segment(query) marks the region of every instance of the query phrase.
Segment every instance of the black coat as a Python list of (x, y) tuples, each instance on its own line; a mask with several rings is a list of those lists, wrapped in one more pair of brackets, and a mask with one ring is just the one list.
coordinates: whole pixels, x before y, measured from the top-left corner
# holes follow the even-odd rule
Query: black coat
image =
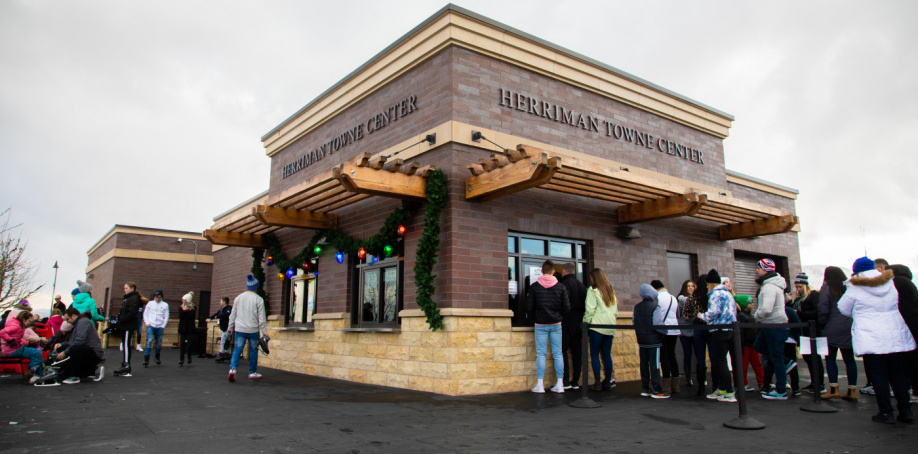
[(570, 305), (570, 311), (565, 321), (572, 321), (578, 323), (582, 322), (585, 311), (586, 287), (580, 280), (578, 280), (575, 274), (569, 274), (562, 277), (559, 282), (564, 285), (568, 293)]
[(658, 305), (656, 298), (645, 298), (634, 307), (632, 323), (635, 327), (636, 336), (639, 347), (660, 347), (664, 336), (659, 331), (649, 328), (643, 328), (643, 326), (653, 326), (653, 314)]
[[(819, 292), (813, 289), (806, 298), (799, 302), (799, 308), (797, 308), (797, 314), (801, 322), (818, 321), (818, 312)], [(804, 328), (803, 333), (808, 336), (812, 334), (809, 333), (809, 328)]]
[[(756, 338), (759, 330), (756, 328), (741, 328), (741, 344), (745, 347), (753, 347)], [(737, 310), (737, 321), (740, 323), (756, 323), (754, 316), (749, 311)]]
[(211, 316), (210, 319), (219, 319), (219, 326), (222, 332), (227, 332), (228, 328), (229, 319), (232, 311), (232, 307), (231, 305), (224, 306)]
[(912, 274), (908, 267), (901, 265), (894, 265), (890, 267), (894, 274), (893, 283), (899, 295), (899, 311), (914, 338), (918, 339), (918, 290), (912, 280)]
[(142, 305), (140, 295), (135, 290), (125, 295), (118, 317), (115, 328), (121, 331), (132, 331), (136, 330), (137, 324), (138, 311)]
[(196, 327), (195, 323), (196, 317), (196, 312), (194, 308), (188, 310), (180, 309), (178, 331), (179, 334), (192, 334), (196, 332)]
[(529, 291), (526, 296), (527, 300), (527, 310), (530, 320), (534, 320), (534, 324), (556, 324), (562, 322), (564, 318), (570, 311), (570, 302), (568, 293), (566, 287), (559, 283), (549, 288), (545, 288), (538, 282), (531, 284)]

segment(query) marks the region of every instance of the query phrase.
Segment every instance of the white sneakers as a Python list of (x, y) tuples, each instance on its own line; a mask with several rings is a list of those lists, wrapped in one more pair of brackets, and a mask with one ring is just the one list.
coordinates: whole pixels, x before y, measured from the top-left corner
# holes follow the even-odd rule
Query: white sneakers
[(234, 369), (230, 369), (229, 372), (228, 376), (228, 380), (231, 382), (235, 382), (235, 378), (236, 370)]
[(540, 385), (536, 385), (532, 390), (533, 393), (538, 393), (543, 394), (545, 393), (544, 386), (539, 384)]
[(63, 380), (62, 383), (70, 385), (72, 384), (76, 384), (80, 383), (80, 379), (81, 378), (73, 376)]
[(550, 389), (552, 392), (561, 394), (565, 393), (563, 383), (562, 381), (558, 381), (555, 386)]
[(247, 377), (251, 380), (258, 379), (262, 378), (262, 375), (258, 373), (252, 373)]

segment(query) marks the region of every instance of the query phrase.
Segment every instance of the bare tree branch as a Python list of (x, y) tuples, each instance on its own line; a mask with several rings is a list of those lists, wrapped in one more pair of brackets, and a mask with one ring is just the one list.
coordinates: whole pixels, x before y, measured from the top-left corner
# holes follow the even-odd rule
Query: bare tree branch
[(37, 267), (28, 260), (25, 254), (28, 243), (23, 242), (18, 231), (22, 224), (10, 225), (11, 208), (6, 208), (0, 215), (0, 310), (3, 310), (28, 297), (41, 289), (43, 285), (34, 286), (35, 277), (37, 273)]

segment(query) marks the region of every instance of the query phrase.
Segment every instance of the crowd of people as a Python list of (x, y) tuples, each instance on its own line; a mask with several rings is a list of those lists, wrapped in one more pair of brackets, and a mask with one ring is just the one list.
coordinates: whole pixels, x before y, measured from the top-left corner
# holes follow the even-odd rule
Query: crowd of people
[[(795, 275), (792, 289), (776, 269), (775, 261), (765, 258), (756, 265), (756, 295), (737, 295), (729, 278), (721, 276), (716, 269), (682, 284), (677, 296), (672, 295), (659, 278), (640, 286), (632, 320), (638, 346), (642, 396), (664, 399), (682, 391), (676, 348), (681, 345), (684, 385), (710, 400), (735, 403), (737, 391), (756, 391), (746, 378), (751, 364), (756, 383), (763, 399), (782, 401), (805, 392), (819, 392), (824, 399), (858, 400), (858, 371), (855, 358), (862, 357), (867, 384), (859, 393), (875, 395), (879, 411), (871, 418), (880, 423), (915, 422), (909, 403), (918, 400), (918, 291), (907, 266), (862, 257), (854, 262), (850, 278), (837, 266), (826, 267), (820, 290), (811, 288), (806, 273)], [(588, 289), (575, 277), (573, 264), (564, 264), (558, 274), (552, 261), (543, 263), (542, 273), (526, 294), (527, 314), (534, 321), (537, 383), (532, 392), (545, 393), (544, 374), (549, 342), (558, 381), (549, 390), (559, 393), (580, 387), (580, 352), (577, 347), (582, 322), (594, 325), (617, 325), (618, 296), (602, 269), (591, 270)], [(611, 351), (616, 329), (589, 326), (589, 350), (593, 375), (592, 391), (609, 391), (615, 387), (614, 368)], [(800, 385), (798, 360), (801, 338), (825, 337), (828, 349), (824, 357), (815, 351), (801, 356), (813, 381), (805, 387)], [(743, 383), (734, 383), (728, 358), (741, 358)], [(734, 349), (733, 324), (737, 322), (761, 326), (740, 329), (741, 352)], [(846, 369), (847, 390), (841, 393), (837, 357), (840, 352)], [(891, 406), (891, 395), (895, 395), (897, 410)], [(707, 364), (711, 366), (709, 392)]]
[[(32, 307), (27, 300), (21, 301), (4, 313), (1, 322), (2, 358), (28, 360), (29, 383), (38, 386), (53, 386), (79, 383), (84, 379), (99, 381), (104, 377), (104, 350), (98, 333), (99, 325), (106, 322), (91, 295), (92, 285), (80, 280), (72, 293), (73, 300), (68, 308), (57, 295), (47, 318), (32, 313)], [(120, 343), (121, 359), (120, 367), (113, 371), (115, 377), (129, 377), (133, 375), (131, 361), (135, 348), (143, 353), (143, 367), (149, 367), (151, 355), (156, 365), (161, 365), (161, 353), (163, 334), (169, 320), (169, 307), (161, 290), (154, 291), (150, 300), (141, 294), (135, 282), (128, 282), (123, 285), (124, 297), (118, 315), (109, 320), (102, 333), (117, 337)], [(238, 296), (232, 306), (226, 297), (220, 299), (220, 309), (209, 317), (217, 320), (222, 333), (217, 362), (231, 360), (229, 381), (235, 381), (235, 373), (245, 345), (249, 345), (249, 380), (262, 378), (257, 371), (258, 347), (267, 353), (268, 343), (264, 301), (256, 292), (260, 283), (250, 274), (247, 278), (247, 290)], [(180, 352), (179, 368), (192, 363), (193, 343), (196, 333), (196, 312), (194, 291), (181, 296), (178, 329)], [(143, 325), (146, 325), (146, 342), (142, 348), (140, 342)], [(39, 335), (34, 328), (40, 326), (49, 333), (47, 337)]]

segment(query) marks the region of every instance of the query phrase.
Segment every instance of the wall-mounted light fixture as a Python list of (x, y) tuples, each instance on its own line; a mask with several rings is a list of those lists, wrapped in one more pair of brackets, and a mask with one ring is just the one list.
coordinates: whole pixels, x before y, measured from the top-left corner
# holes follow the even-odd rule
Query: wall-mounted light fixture
[[(197, 270), (197, 251), (198, 247), (196, 241), (194, 240), (187, 240), (190, 241), (194, 244), (194, 259), (193, 270)], [(178, 238), (178, 240), (176, 240), (180, 243), (183, 242), (183, 238)]]

